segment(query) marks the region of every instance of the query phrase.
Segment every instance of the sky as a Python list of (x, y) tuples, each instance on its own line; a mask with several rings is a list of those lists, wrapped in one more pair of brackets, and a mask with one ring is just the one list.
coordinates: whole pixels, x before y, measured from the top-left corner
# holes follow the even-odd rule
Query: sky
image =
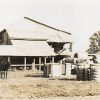
[(73, 41), (73, 51), (75, 52), (84, 53), (86, 49), (88, 49), (89, 42), (89, 38), (94, 32), (99, 31), (100, 31), (100, 0), (0, 0), (0, 13), (1, 11), (0, 18), (0, 29), (5, 28), (20, 19), (24, 17), (29, 17), (35, 20), (39, 21), (43, 23), (54, 27), (60, 29), (64, 30), (68, 32), (72, 33)]

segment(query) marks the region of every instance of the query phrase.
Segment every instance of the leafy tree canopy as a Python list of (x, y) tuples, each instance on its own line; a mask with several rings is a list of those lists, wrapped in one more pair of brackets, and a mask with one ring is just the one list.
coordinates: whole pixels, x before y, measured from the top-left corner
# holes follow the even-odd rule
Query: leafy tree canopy
[(90, 54), (93, 54), (99, 51), (100, 51), (100, 31), (98, 31), (94, 33), (89, 39), (90, 45), (89, 44), (89, 49), (86, 51)]

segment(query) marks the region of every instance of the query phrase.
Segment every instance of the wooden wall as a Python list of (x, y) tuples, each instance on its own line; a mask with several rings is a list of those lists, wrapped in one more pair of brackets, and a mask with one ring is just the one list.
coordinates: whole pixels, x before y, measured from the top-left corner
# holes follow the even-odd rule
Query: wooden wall
[(2, 31), (0, 34), (0, 45), (11, 45), (12, 43), (11, 42), (8, 34), (7, 31)]

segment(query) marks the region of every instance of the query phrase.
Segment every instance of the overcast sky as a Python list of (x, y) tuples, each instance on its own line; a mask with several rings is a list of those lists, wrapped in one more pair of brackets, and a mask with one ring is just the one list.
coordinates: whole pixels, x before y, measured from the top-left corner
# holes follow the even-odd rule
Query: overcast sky
[(72, 35), (74, 39), (74, 51), (79, 52), (83, 52), (87, 49), (88, 45), (88, 39), (91, 35), (93, 33), (99, 30), (100, 32), (100, 0), (0, 0), (0, 29), (3, 28), (5, 28), (11, 24), (25, 16), (28, 17), (32, 18), (35, 20), (39, 21), (57, 28), (59, 28), (72, 33)]

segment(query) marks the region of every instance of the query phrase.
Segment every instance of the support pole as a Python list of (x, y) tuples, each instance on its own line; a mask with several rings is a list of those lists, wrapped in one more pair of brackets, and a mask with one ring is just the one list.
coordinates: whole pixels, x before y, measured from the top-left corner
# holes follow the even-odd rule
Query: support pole
[(46, 56), (44, 59), (44, 64), (46, 64)]
[(39, 57), (39, 70), (41, 70), (41, 64), (40, 66), (41, 62), (41, 57)]
[(8, 62), (10, 62), (10, 57), (8, 57)]
[(35, 59), (34, 57), (32, 64), (32, 70), (35, 70)]
[(10, 69), (11, 67), (11, 62), (10, 57), (8, 57), (8, 61), (10, 64)]
[(52, 63), (54, 63), (54, 57), (52, 57)]
[(24, 70), (26, 70), (26, 57), (24, 57)]
[(45, 56), (44, 58), (44, 75), (46, 78), (47, 74), (47, 69), (46, 62), (47, 58)]
[(52, 57), (52, 61), (51, 68), (51, 73), (50, 71), (51, 75), (52, 77), (54, 72), (54, 70), (53, 72), (54, 62), (54, 57)]

